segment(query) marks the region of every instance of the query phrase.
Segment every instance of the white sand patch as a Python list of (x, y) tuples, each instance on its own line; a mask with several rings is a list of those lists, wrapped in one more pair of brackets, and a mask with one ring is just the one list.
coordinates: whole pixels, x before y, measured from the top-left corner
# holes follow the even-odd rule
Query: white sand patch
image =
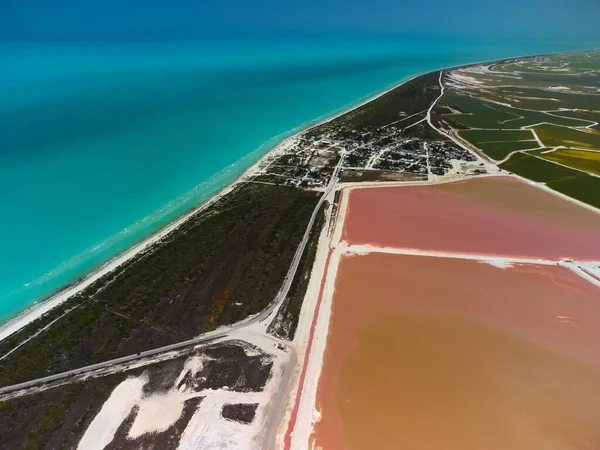
[(203, 369), (205, 362), (212, 359), (206, 355), (202, 354), (193, 356), (186, 361), (182, 370), (180, 374), (176, 380), (173, 386), (178, 386), (186, 375), (189, 373), (194, 376)]
[(129, 438), (136, 438), (147, 433), (165, 431), (175, 424), (182, 414), (186, 397), (171, 392), (161, 395), (152, 395), (142, 400), (138, 403), (139, 409), (137, 415), (128, 435)]
[[(298, 413), (291, 437), (292, 448), (306, 448), (308, 437), (312, 429), (312, 424), (319, 420), (320, 414), (315, 408), (315, 397), (305, 397), (307, 390), (315, 394), (322, 363), (322, 358), (327, 334), (331, 297), (328, 293), (332, 286), (325, 285), (321, 304), (319, 310), (316, 309), (323, 279), (329, 280), (332, 262), (328, 259), (330, 244), (339, 242), (346, 210), (349, 189), (345, 189), (337, 209), (337, 219), (331, 216), (332, 208), (328, 209), (328, 220), (320, 236), (316, 255), (299, 319), (297, 332), (293, 343), (298, 356), (298, 362), (292, 378), (292, 383), (285, 413), (278, 429), (276, 443), (281, 446), (287, 433), (292, 412), (298, 400)], [(303, 383), (302, 390), (298, 393), (298, 385), (304, 364), (309, 364)], [(314, 316), (317, 316), (313, 337), (311, 352), (307, 355), (307, 349), (313, 323)], [(336, 220), (335, 227), (330, 236), (331, 220)], [(331, 204), (335, 193), (332, 192)], [(301, 398), (297, 400), (297, 393)]]
[(486, 74), (495, 73), (491, 68), (493, 65), (493, 63), (485, 63), (483, 64), (479, 64), (467, 67), (462, 67), (464, 68), (457, 69), (457, 71), (471, 73)]
[[(255, 348), (249, 347), (244, 347), (244, 351), (246, 355), (247, 356), (252, 357), (257, 356), (261, 356), (262, 354), (263, 353), (259, 350)], [(267, 350), (269, 351), (269, 352), (273, 350), (271, 349)]]
[[(273, 378), (265, 390), (270, 396), (271, 400), (265, 416), (263, 428), (267, 429), (263, 440), (267, 445), (263, 448), (281, 448), (287, 431), (291, 414), (296, 398), (298, 382), (306, 356), (306, 351), (310, 329), (314, 315), (320, 289), (321, 282), (329, 249), (329, 237), (330, 239), (332, 204), (335, 193), (332, 189), (327, 199), (329, 203), (326, 223), (320, 233), (315, 261), (312, 268), (310, 279), (299, 316), (298, 325), (293, 342), (285, 344), (285, 349), (275, 349), (284, 353), (286, 359), (282, 359), (281, 353), (277, 353), (277, 360), (282, 360), (274, 370)], [(257, 345), (255, 339), (248, 336), (247, 340)]]
[(359, 256), (364, 256), (375, 251), (376, 253), (376, 247), (364, 246), (353, 246), (344, 241), (340, 242), (340, 248), (344, 256), (350, 256), (354, 255)]
[[(335, 226), (331, 240), (332, 246), (341, 241), (341, 239), (343, 228), (343, 223), (346, 217), (348, 208), (349, 198), (352, 190), (347, 188), (340, 191), (340, 198), (337, 211), (337, 217), (333, 219), (336, 221), (334, 226)], [(326, 252), (321, 257), (326, 259)]]
[(495, 100), (490, 99), (486, 99), (487, 102), (490, 103), (495, 104), (506, 107), (512, 107), (512, 105), (510, 103), (502, 102)]
[(370, 245), (346, 245), (340, 244), (335, 250), (341, 254), (353, 254), (362, 255), (370, 253), (381, 253), (403, 255), (423, 256), (432, 257), (471, 260), (479, 261), (499, 267), (501, 266), (508, 267), (506, 264), (528, 264), (555, 265), (558, 261), (539, 258), (515, 257), (500, 255), (496, 256), (487, 254), (480, 254), (462, 253), (422, 250), (410, 248), (381, 247)]
[[(268, 425), (278, 424), (281, 417), (281, 407), (286, 391), (281, 389), (283, 385), (282, 376), (288, 365), (290, 358), (287, 347), (283, 349), (276, 346), (279, 340), (261, 333), (263, 324), (257, 323), (232, 333), (251, 343), (243, 347), (247, 354), (266, 357), (264, 363), (268, 365), (272, 357), (273, 365), (271, 374), (264, 391), (247, 393), (231, 391), (227, 388), (215, 390), (211, 389), (196, 391), (190, 389), (186, 386), (177, 387), (188, 374), (195, 376), (201, 371), (207, 361), (213, 359), (205, 355), (195, 355), (186, 360), (181, 371), (168, 391), (149, 395), (143, 398), (143, 387), (149, 379), (144, 375), (137, 378), (129, 378), (114, 389), (111, 395), (86, 431), (79, 445), (79, 449), (101, 449), (112, 441), (117, 430), (135, 406), (138, 410), (127, 436), (131, 440), (148, 433), (161, 433), (172, 427), (182, 415), (186, 401), (192, 398), (204, 397), (187, 426), (181, 441), (181, 448), (234, 449), (248, 449), (257, 448), (271, 433)], [(253, 423), (245, 424), (225, 419), (221, 415), (223, 405), (229, 403), (259, 403)], [(272, 413), (266, 416), (267, 408)], [(261, 352), (258, 348), (262, 348), (266, 353)], [(272, 408), (279, 406), (278, 411)]]
[(561, 100), (559, 99), (547, 97), (524, 96), (523, 96), (517, 96), (514, 98), (524, 100), (534, 100), (547, 101), (560, 102)]
[(182, 435), (178, 448), (182, 450), (195, 450), (199, 449), (208, 450), (242, 450), (246, 449), (250, 450), (259, 447), (255, 441), (256, 433), (256, 427), (227, 420), (221, 417), (222, 406), (227, 403), (256, 403), (256, 396), (252, 394), (243, 394), (220, 390), (207, 391), (207, 397), (202, 400), (198, 409), (191, 419)]
[[(56, 382), (43, 383), (31, 388), (22, 389), (13, 391), (6, 394), (0, 395), (0, 400), (7, 400), (24, 396), (37, 394), (53, 388), (76, 382), (84, 382), (96, 378), (111, 375), (117, 373), (121, 373), (142, 367), (149, 366), (153, 364), (169, 360), (179, 356), (189, 349), (182, 349), (158, 354), (148, 358), (138, 359), (131, 362), (111, 365), (92, 371), (62, 379)], [(215, 343), (220, 340), (214, 340)], [(200, 343), (199, 347), (203, 346)]]
[(480, 262), (491, 265), (495, 267), (503, 269), (510, 268), (514, 266), (514, 263), (506, 260), (502, 260), (498, 259), (499, 260), (484, 260), (480, 261)]
[(178, 389), (177, 387), (188, 374), (193, 377), (203, 369), (205, 362), (212, 359), (206, 355), (202, 354), (192, 356), (186, 360), (180, 373), (173, 384), (172, 388), (167, 393), (153, 394), (139, 400), (137, 404), (139, 408), (137, 415), (127, 437), (134, 439), (146, 433), (161, 432), (168, 430), (180, 418), (183, 411), (185, 401), (191, 398), (201, 396), (202, 392), (195, 392), (187, 390), (185, 384)]
[(121, 424), (129, 414), (132, 409), (141, 399), (143, 386), (147, 383), (147, 379), (144, 375), (139, 377), (128, 378), (117, 386), (87, 429), (78, 445), (78, 449), (87, 450), (102, 449), (112, 441), (117, 430)]
[(251, 398), (246, 396), (249, 394), (238, 394), (237, 402), (259, 403), (254, 421), (246, 426), (246, 442), (254, 443), (253, 448), (276, 448), (280, 441), (279, 437), (282, 426), (287, 426), (287, 421), (282, 420), (285, 416), (290, 393), (294, 386), (293, 379), (297, 365), (297, 351), (289, 342), (278, 339), (264, 332), (259, 331), (268, 324), (256, 323), (243, 330), (236, 332), (236, 336), (261, 348), (267, 353), (274, 355), (271, 376), (262, 392), (253, 393)]
[(165, 393), (153, 394), (140, 399), (137, 403), (139, 410), (128, 434), (128, 437), (134, 439), (147, 433), (160, 432), (168, 430), (180, 418), (183, 411), (185, 401), (191, 398), (201, 396), (202, 392), (195, 392), (187, 390), (185, 385), (178, 389), (177, 387), (188, 374), (194, 376), (204, 367), (204, 363), (211, 358), (206, 355), (202, 354), (192, 356), (186, 360), (182, 369), (172, 386), (170, 390)]
[(481, 85), (485, 83), (475, 78), (461, 73), (457, 71), (454, 71), (449, 74), (452, 80), (463, 84), (472, 85)]
[(583, 278), (595, 285), (600, 287), (600, 262), (591, 262), (569, 261), (563, 261), (560, 265), (568, 268)]

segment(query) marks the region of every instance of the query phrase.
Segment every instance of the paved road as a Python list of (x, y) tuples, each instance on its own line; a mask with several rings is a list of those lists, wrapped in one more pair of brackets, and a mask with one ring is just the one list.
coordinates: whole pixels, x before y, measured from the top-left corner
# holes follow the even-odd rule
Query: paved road
[(440, 71), (439, 76), (438, 82), (440, 87), (440, 95), (434, 100), (430, 106), (427, 111), (426, 117), (425, 119), (432, 128), (437, 131), (441, 133), (441, 131), (434, 126), (431, 121), (431, 113), (433, 109), (437, 103), (443, 96), (445, 92), (445, 88), (442, 81), (443, 71)]
[(440, 95), (436, 98), (429, 108), (425, 119), (430, 126), (439, 133), (445, 136), (453, 141), (457, 145), (462, 148), (466, 150), (474, 153), (480, 157), (485, 161), (495, 164), (493, 160), (482, 152), (475, 148), (471, 148), (456, 138), (452, 133), (448, 133), (438, 128), (432, 123), (431, 118), (431, 113), (433, 109), (438, 102), (443, 96), (445, 92), (445, 88), (442, 81), (443, 75), (443, 71), (440, 71), (439, 78), (438, 82), (440, 87), (441, 91)]
[(115, 365), (126, 363), (174, 350), (209, 342), (226, 336), (233, 331), (246, 327), (252, 324), (266, 320), (285, 298), (288, 293), (295, 276), (316, 218), (326, 198), (335, 187), (337, 178), (343, 160), (342, 156), (336, 167), (325, 191), (320, 198), (312, 214), (303, 237), (298, 247), (280, 290), (269, 306), (258, 315), (232, 326), (223, 328), (207, 333), (195, 338), (166, 346), (111, 360), (56, 374), (17, 384), (0, 388), (0, 394), (4, 394), (18, 390), (33, 387), (45, 383), (63, 380), (72, 376), (79, 375)]

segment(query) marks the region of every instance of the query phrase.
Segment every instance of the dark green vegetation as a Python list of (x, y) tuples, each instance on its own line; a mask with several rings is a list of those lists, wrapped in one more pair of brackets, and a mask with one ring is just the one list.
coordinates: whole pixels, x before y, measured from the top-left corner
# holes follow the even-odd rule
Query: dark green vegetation
[(577, 111), (561, 111), (555, 113), (564, 116), (565, 116), (587, 120), (593, 122), (597, 123), (599, 124), (591, 127), (591, 128), (597, 131), (600, 131), (600, 111), (591, 111), (579, 110)]
[(318, 240), (326, 219), (325, 212), (327, 205), (324, 203), (315, 221), (306, 247), (300, 261), (296, 275), (290, 287), (289, 291), (280, 308), (277, 317), (272, 321), (267, 330), (270, 334), (289, 341), (293, 340), (297, 328), (300, 312), (307, 289), (318, 246)]
[(508, 171), (513, 172), (519, 175), (537, 182), (547, 182), (567, 177), (571, 177), (578, 174), (578, 172), (533, 156), (522, 153), (518, 153), (499, 166)]
[(532, 140), (534, 139), (533, 133), (528, 130), (468, 130), (464, 131), (460, 131), (460, 136), (472, 143), (476, 145), (483, 143), (492, 143), (509, 141)]
[(318, 194), (293, 188), (248, 183), (240, 185), (232, 192), (180, 227), (163, 242), (128, 264), (115, 275), (110, 274), (51, 312), (0, 343), (0, 356), (5, 354), (49, 322), (71, 308), (77, 307), (46, 330), (3, 360), (0, 366), (0, 385), (9, 385), (189, 339), (218, 326), (235, 322), (264, 309), (275, 297), (280, 288), (318, 200)]
[(600, 178), (583, 173), (579, 173), (572, 177), (554, 180), (554, 181), (547, 183), (548, 186), (557, 191), (593, 206), (600, 208)]
[(536, 132), (546, 147), (553, 147), (560, 146), (576, 148), (595, 149), (600, 149), (600, 132), (593, 131), (585, 131), (547, 124), (543, 124), (535, 127)]
[(559, 100), (566, 100), (568, 105), (578, 104), (580, 106), (568, 106), (582, 108), (589, 103), (588, 99), (589, 95), (559, 93), (546, 91), (541, 89), (527, 89), (509, 87), (486, 92), (481, 98), (472, 97), (476, 93), (469, 95), (461, 94), (451, 91), (441, 99), (441, 105), (447, 105), (461, 114), (445, 114), (446, 118), (458, 125), (459, 128), (498, 129), (516, 129), (538, 123), (549, 122), (565, 126), (585, 126), (590, 123), (580, 119), (589, 119), (583, 117), (564, 115), (559, 111), (548, 114), (544, 112), (566, 106)]
[(247, 424), (251, 423), (254, 419), (258, 405), (257, 402), (253, 404), (227, 404), (223, 405), (222, 409), (221, 416), (226, 419), (236, 421), (242, 423)]
[[(600, 166), (596, 151), (600, 151), (600, 127), (596, 124), (600, 119), (600, 96), (597, 89), (600, 84), (600, 51), (576, 52), (520, 58), (447, 71), (445, 94), (434, 111), (435, 119), (447, 132), (457, 134), (490, 157), (498, 161), (510, 158), (501, 164), (502, 168), (535, 181), (546, 183), (549, 187), (588, 204), (600, 207), (600, 185), (599, 180)], [(541, 143), (535, 141), (529, 130), (533, 130)], [(591, 150), (586, 152), (577, 149)]]
[[(452, 106), (457, 109), (465, 109), (469, 113), (447, 115), (446, 118), (459, 125), (459, 128), (494, 129), (516, 129), (538, 123), (549, 122), (565, 126), (584, 126), (590, 123), (573, 118), (562, 117), (556, 113), (556, 115), (552, 115), (537, 111), (520, 109), (466, 96), (453, 95), (448, 98), (444, 97), (444, 103)], [(546, 109), (552, 109), (554, 105), (549, 104)], [(507, 99), (497, 99), (500, 100), (507, 101)]]
[(476, 145), (488, 156), (498, 161), (502, 160), (512, 152), (522, 150), (539, 148), (539, 144), (534, 140), (530, 141), (511, 141), (492, 143), (480, 143)]
[(453, 93), (445, 94), (440, 101), (442, 105), (448, 105), (454, 110), (460, 111), (462, 114), (444, 114), (445, 118), (449, 119), (459, 127), (456, 128), (511, 128), (510, 120), (518, 119), (520, 116), (503, 110), (500, 106), (483, 100), (464, 95), (458, 95)]
[(544, 182), (549, 187), (557, 191), (595, 207), (600, 208), (600, 178), (592, 176), (582, 172), (570, 169), (536, 157), (522, 153), (517, 153), (500, 166), (506, 170), (512, 172), (529, 179), (540, 182)]
[(148, 433), (134, 439), (129, 439), (127, 436), (136, 418), (139, 411), (139, 407), (134, 407), (126, 419), (116, 431), (113, 440), (102, 450), (136, 450), (140, 449), (157, 450), (176, 448), (180, 441), (182, 435), (190, 420), (203, 399), (202, 397), (195, 397), (184, 401), (182, 414), (172, 427), (162, 432)]
[(438, 141), (448, 141), (447, 137), (441, 134), (435, 130), (426, 122), (422, 122), (406, 130), (403, 130), (404, 135), (411, 137), (427, 140)]
[[(120, 373), (92, 379), (50, 389), (40, 393), (0, 401), (0, 449), (52, 449), (75, 448), (89, 425), (117, 385), (129, 377), (145, 374), (148, 380), (142, 389), (146, 396), (184, 387), (190, 395), (199, 394), (186, 401), (182, 415), (172, 427), (162, 432), (146, 434), (136, 439), (128, 439), (127, 435), (138, 411), (137, 407), (133, 407), (128, 417), (118, 429), (113, 440), (106, 448), (111, 449), (150, 449), (161, 450), (177, 447), (180, 438), (196, 408), (202, 400), (201, 390), (226, 388), (238, 392), (254, 392), (262, 390), (269, 378), (272, 367), (270, 357), (251, 347), (256, 356), (247, 356), (244, 350), (247, 345), (233, 341), (206, 347), (200, 350), (191, 350), (176, 358)], [(202, 369), (193, 376), (189, 372), (176, 387), (175, 382), (182, 371), (186, 360), (194, 355), (203, 355), (205, 362)]]
[[(327, 131), (336, 130), (365, 130), (391, 124), (414, 114), (422, 112), (422, 115), (408, 120), (406, 125), (421, 119), (425, 117), (425, 113), (435, 99), (439, 96), (440, 90), (438, 82), (439, 72), (432, 72), (413, 79), (401, 85), (372, 101), (333, 120), (313, 128), (308, 135), (319, 136)], [(405, 126), (400, 121), (398, 127)]]
[(596, 151), (590, 151), (567, 149), (560, 149), (554, 151), (546, 152), (539, 155), (551, 161), (554, 161), (572, 168), (579, 169), (592, 174), (600, 175), (600, 152)]
[[(540, 89), (524, 88), (520, 86), (504, 87), (498, 94), (501, 101), (511, 103), (515, 99), (519, 100), (519, 108), (530, 109), (541, 111), (548, 110), (554, 110), (559, 108), (596, 110), (600, 109), (600, 96), (586, 93), (579, 93), (568, 91), (564, 92), (558, 91), (551, 91)], [(600, 82), (600, 78), (596, 78), (596, 83)]]
[(68, 448), (75, 448), (82, 435), (114, 388), (127, 377), (125, 373), (99, 379), (91, 380), (85, 384), (79, 383), (53, 389), (41, 393), (3, 401), (0, 410), (0, 449), (25, 449), (30, 450)]

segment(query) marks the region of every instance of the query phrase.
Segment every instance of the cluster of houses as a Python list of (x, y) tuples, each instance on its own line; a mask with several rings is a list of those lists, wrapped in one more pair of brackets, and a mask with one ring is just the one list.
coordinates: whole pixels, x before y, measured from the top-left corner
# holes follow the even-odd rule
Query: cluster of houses
[[(452, 167), (451, 160), (470, 162), (477, 161), (477, 157), (474, 154), (451, 143), (443, 141), (428, 142), (429, 156), (429, 161), (431, 173), (435, 175), (445, 175)], [(484, 169), (476, 169), (480, 171)]]
[(445, 175), (452, 167), (452, 160), (470, 162), (478, 160), (473, 154), (446, 141), (432, 141), (409, 135), (393, 127), (381, 127), (363, 132), (341, 128), (323, 135), (307, 133), (298, 137), (295, 144), (288, 152), (276, 156), (265, 164), (262, 173), (255, 177), (253, 181), (282, 185), (288, 185), (309, 188), (318, 188), (326, 186), (330, 179), (340, 158), (343, 158), (342, 167), (344, 171), (379, 171), (426, 175), (430, 173), (437, 175)]
[[(408, 135), (393, 127), (385, 128), (381, 127), (365, 133), (349, 132), (342, 132), (343, 137), (336, 144), (343, 147), (347, 150), (342, 167), (347, 170), (382, 170), (406, 173), (425, 174), (430, 170), (434, 175), (445, 175), (452, 167), (451, 160), (465, 161), (469, 162), (478, 160), (473, 154), (451, 143), (443, 141), (432, 141)], [(341, 137), (333, 135), (337, 138)]]
[(340, 148), (335, 146), (332, 140), (326, 139), (319, 141), (300, 138), (294, 147), (285, 153), (277, 155), (271, 160), (266, 161), (260, 174), (256, 175), (252, 181), (279, 185), (285, 185), (308, 188), (319, 188), (327, 185), (340, 158)]

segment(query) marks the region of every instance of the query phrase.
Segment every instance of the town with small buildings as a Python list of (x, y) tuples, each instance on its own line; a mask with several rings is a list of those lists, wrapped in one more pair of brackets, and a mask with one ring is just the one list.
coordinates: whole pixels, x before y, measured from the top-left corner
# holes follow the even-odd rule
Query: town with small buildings
[(341, 158), (340, 177), (342, 182), (424, 180), (431, 176), (474, 175), (487, 173), (487, 169), (476, 155), (445, 140), (433, 140), (412, 136), (404, 130), (392, 126), (377, 128), (362, 132), (341, 127), (335, 132), (315, 133), (310, 130), (296, 137), (285, 150), (264, 161), (263, 166), (250, 181), (308, 188), (325, 188)]

